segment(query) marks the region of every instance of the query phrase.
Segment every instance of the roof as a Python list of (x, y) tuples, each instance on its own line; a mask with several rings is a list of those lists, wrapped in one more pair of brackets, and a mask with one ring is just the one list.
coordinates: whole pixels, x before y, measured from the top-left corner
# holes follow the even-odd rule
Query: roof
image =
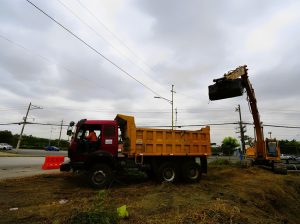
[(97, 125), (116, 125), (117, 122), (113, 120), (86, 120), (82, 123), (84, 124)]

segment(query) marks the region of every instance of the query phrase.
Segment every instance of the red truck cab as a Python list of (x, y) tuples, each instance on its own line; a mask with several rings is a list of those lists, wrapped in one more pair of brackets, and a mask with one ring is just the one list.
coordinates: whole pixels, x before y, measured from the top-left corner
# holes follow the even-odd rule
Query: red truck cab
[[(84, 165), (83, 162), (89, 162), (89, 157), (94, 158), (96, 154), (101, 154), (101, 156), (104, 154), (110, 157), (114, 157), (117, 156), (118, 150), (118, 125), (116, 121), (112, 120), (93, 120), (81, 119), (76, 125), (75, 131), (76, 132), (72, 133), (72, 137), (68, 151), (68, 156), (73, 166), (79, 165), (80, 166)], [(91, 142), (86, 139), (86, 137), (89, 133), (89, 130), (93, 130), (96, 134), (97, 138), (97, 142)]]

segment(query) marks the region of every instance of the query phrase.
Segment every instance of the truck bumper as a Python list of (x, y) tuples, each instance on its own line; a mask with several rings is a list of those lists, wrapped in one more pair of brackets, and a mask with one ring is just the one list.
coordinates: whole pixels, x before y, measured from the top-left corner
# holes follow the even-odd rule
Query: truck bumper
[(69, 172), (71, 170), (71, 166), (70, 161), (69, 161), (62, 163), (60, 166), (60, 171), (63, 172)]

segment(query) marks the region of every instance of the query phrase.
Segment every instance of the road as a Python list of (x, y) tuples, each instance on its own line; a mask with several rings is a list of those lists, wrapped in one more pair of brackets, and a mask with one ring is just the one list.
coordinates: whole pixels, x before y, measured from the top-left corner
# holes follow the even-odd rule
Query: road
[[(57, 151), (59, 152), (53, 151), (38, 150), (28, 149), (20, 149), (18, 150), (14, 150), (8, 151), (8, 153), (17, 154), (16, 157), (0, 157), (0, 180), (3, 179), (20, 177), (40, 174), (51, 173), (59, 172), (59, 170), (42, 170), (42, 166), (45, 160), (45, 156), (50, 155), (54, 155), (63, 156), (67, 157), (67, 151)], [(210, 156), (208, 159), (208, 163), (217, 159), (228, 159), (232, 161), (236, 161), (239, 159), (236, 157), (225, 157)]]
[(0, 179), (14, 178), (19, 177), (30, 176), (40, 174), (51, 173), (55, 173), (60, 172), (58, 169), (54, 170), (42, 170), (42, 166), (45, 160), (45, 156), (52, 155), (67, 156), (67, 151), (52, 152), (41, 150), (25, 150), (21, 149), (19, 150), (12, 150), (8, 152), (10, 153), (17, 154), (17, 157), (0, 157)]

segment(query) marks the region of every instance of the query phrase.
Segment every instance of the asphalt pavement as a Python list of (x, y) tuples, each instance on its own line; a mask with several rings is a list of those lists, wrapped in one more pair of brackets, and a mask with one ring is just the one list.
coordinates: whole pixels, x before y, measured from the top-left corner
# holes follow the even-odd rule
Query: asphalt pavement
[(0, 179), (15, 178), (40, 174), (52, 173), (56, 173), (60, 172), (59, 169), (47, 170), (42, 170), (42, 166), (45, 160), (45, 156), (51, 155), (51, 156), (55, 155), (60, 156), (67, 156), (67, 151), (54, 151), (36, 150), (24, 149), (20, 149), (16, 150), (5, 151), (5, 154), (11, 154), (8, 156), (0, 157)]
[[(51, 155), (51, 156), (55, 155), (60, 156), (65, 156), (65, 159), (67, 159), (67, 151), (47, 151), (43, 150), (23, 149), (18, 150), (14, 150), (6, 151), (6, 154), (12, 154), (9, 157), (5, 156), (0, 158), (0, 179), (14, 178), (49, 173), (56, 173), (60, 172), (59, 169), (49, 170), (42, 170), (42, 166), (45, 160), (45, 156)], [(207, 158), (209, 162), (219, 159), (228, 159), (232, 161), (237, 161), (239, 157), (211, 156)]]

